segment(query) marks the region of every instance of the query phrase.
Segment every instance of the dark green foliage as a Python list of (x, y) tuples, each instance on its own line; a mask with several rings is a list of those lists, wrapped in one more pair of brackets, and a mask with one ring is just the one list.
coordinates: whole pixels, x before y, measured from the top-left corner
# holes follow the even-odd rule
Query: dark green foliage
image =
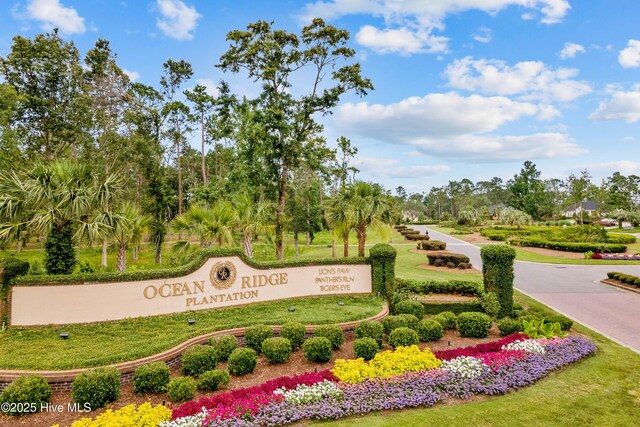
[(71, 395), (73, 400), (81, 405), (89, 404), (92, 410), (100, 408), (104, 406), (108, 403), (116, 401), (120, 396), (120, 373), (115, 367), (103, 367), (89, 370), (78, 375), (73, 382)]
[(319, 337), (324, 337), (328, 339), (331, 343), (333, 349), (335, 350), (340, 348), (344, 341), (344, 333), (341, 328), (337, 325), (321, 325), (315, 328), (314, 336)]
[(545, 322), (550, 323), (558, 323), (561, 325), (561, 329), (564, 331), (568, 331), (570, 330), (572, 325), (573, 325), (573, 321), (570, 319), (564, 316), (560, 315), (545, 315), (544, 318)]
[(505, 245), (485, 245), (481, 250), (481, 254), (483, 266), (483, 277), (485, 292), (492, 292), (496, 294), (500, 306), (500, 310), (497, 316), (501, 318), (511, 316), (513, 312), (513, 290), (514, 274), (513, 267), (516, 254), (514, 249)]
[(484, 312), (480, 301), (474, 301), (472, 302), (462, 302), (448, 303), (424, 302), (425, 309), (427, 314), (433, 315), (448, 311), (458, 315), (465, 312)]
[(400, 302), (394, 306), (394, 314), (410, 314), (415, 316), (419, 319), (423, 318), (425, 314), (425, 310), (424, 306), (420, 302), (413, 300), (405, 300)]
[(44, 244), (45, 256), (45, 267), (48, 274), (61, 275), (71, 274), (75, 268), (76, 262), (76, 255), (73, 242), (73, 233), (71, 221), (61, 226), (53, 226)]
[(412, 329), (416, 329), (419, 323), (419, 319), (413, 315), (407, 314), (401, 314), (399, 315), (391, 315), (386, 317), (382, 320), (382, 324), (384, 328), (385, 333), (389, 334), (395, 329), (402, 327), (407, 327)]
[(630, 234), (609, 234), (606, 239), (608, 243), (625, 244), (631, 244), (636, 243), (636, 237)]
[(323, 337), (315, 337), (305, 340), (303, 346), (304, 354), (306, 358), (310, 361), (320, 363), (328, 362), (332, 357), (332, 347), (331, 343), (327, 338)]
[(463, 337), (482, 338), (487, 337), (492, 322), (490, 317), (482, 313), (461, 313), (458, 317), (458, 330)]
[(406, 279), (396, 279), (396, 289), (406, 289), (414, 293), (421, 294), (428, 294), (432, 293), (439, 294), (454, 294), (470, 296), (481, 296), (484, 292), (483, 285), (480, 283), (472, 281), (453, 280), (447, 281), (421, 281)]
[(372, 277), (373, 293), (382, 296), (389, 301), (394, 292), (395, 276), (395, 261), (397, 254), (396, 248), (386, 244), (375, 244), (370, 250), (369, 257), (372, 267)]
[(445, 311), (439, 313), (429, 319), (437, 321), (441, 325), (443, 329), (447, 330), (451, 330), (456, 329), (457, 325), (457, 315), (450, 311)]
[(245, 329), (245, 345), (250, 348), (254, 350), (258, 354), (260, 354), (262, 347), (262, 343), (265, 339), (270, 338), (274, 336), (273, 328), (271, 326), (263, 325), (255, 325)]
[(522, 321), (519, 319), (515, 319), (508, 317), (506, 317), (499, 320), (497, 324), (499, 330), (502, 335), (506, 336), (514, 333), (521, 332), (523, 329)]
[(444, 264), (452, 263), (455, 268), (461, 263), (469, 263), (470, 261), (469, 257), (463, 254), (442, 252), (442, 253), (427, 254), (429, 265), (436, 265), (436, 261), (440, 260), (437, 264), (444, 262)]
[(8, 286), (12, 279), (18, 276), (27, 274), (29, 272), (30, 264), (17, 258), (13, 256), (3, 258), (0, 262), (0, 267), (3, 271), (2, 272), (1, 283), (3, 287)]
[(437, 341), (442, 338), (443, 334), (443, 326), (437, 321), (432, 318), (422, 320), (419, 325), (417, 331), (420, 341), (425, 342)]
[[(6, 404), (10, 404), (10, 409), (15, 409), (16, 411), (2, 411), (6, 414), (15, 415), (27, 414), (31, 412), (36, 412), (40, 411), (41, 404), (49, 402), (52, 392), (50, 385), (44, 378), (37, 375), (28, 375), (20, 377), (7, 386), (0, 394), (0, 403)], [(36, 410), (32, 411), (29, 404), (35, 404)]]
[(500, 303), (495, 293), (493, 292), (487, 292), (482, 298), (482, 307), (486, 314), (488, 314), (491, 318), (495, 318), (500, 312)]
[(515, 238), (508, 240), (509, 244), (514, 245), (528, 247), (536, 247), (569, 252), (587, 252), (589, 251), (601, 253), (623, 253), (627, 251), (627, 246), (621, 244), (609, 243), (574, 242), (547, 241), (543, 239), (530, 237), (524, 238)]
[(206, 371), (211, 370), (216, 368), (218, 362), (216, 349), (214, 347), (206, 345), (194, 345), (182, 353), (182, 370), (185, 375), (197, 376)]
[(608, 272), (607, 275), (609, 279), (613, 279), (633, 286), (640, 287), (640, 279), (639, 277), (618, 272)]
[(187, 401), (193, 398), (195, 394), (196, 388), (196, 381), (191, 377), (177, 377), (171, 379), (168, 385), (167, 390), (168, 395), (172, 402), (180, 402)]
[(216, 358), (219, 361), (226, 361), (231, 353), (239, 346), (237, 337), (232, 335), (225, 334), (223, 335), (211, 338), (209, 341), (210, 346), (212, 346), (215, 352)]
[(151, 393), (159, 393), (165, 391), (170, 379), (170, 368), (163, 362), (155, 362), (140, 366), (134, 371), (133, 378), (133, 391), (138, 394)]
[(354, 341), (354, 353), (357, 358), (362, 358), (365, 360), (370, 360), (374, 358), (380, 347), (374, 338), (364, 337), (363, 338), (359, 338)]
[(291, 344), (293, 351), (301, 347), (304, 341), (306, 330), (305, 326), (298, 322), (287, 322), (281, 326), (280, 336), (289, 340)]
[(207, 371), (200, 375), (197, 382), (197, 386), (198, 390), (207, 391), (215, 391), (229, 384), (230, 379), (230, 375), (228, 371), (224, 370), (215, 369)]
[(95, 269), (92, 264), (86, 261), (80, 261), (79, 266), (79, 272), (82, 274), (95, 273)]
[(266, 338), (262, 344), (262, 352), (266, 359), (271, 363), (283, 363), (289, 360), (292, 350), (291, 342), (286, 338), (280, 337)]
[(446, 243), (442, 241), (434, 240), (423, 240), (419, 242), (418, 241), (417, 249), (426, 250), (440, 251), (444, 251), (446, 248)]
[(379, 347), (381, 347), (383, 339), (384, 331), (384, 327), (382, 323), (377, 321), (368, 321), (366, 320), (359, 323), (356, 327), (354, 332), (356, 339), (363, 338), (372, 338), (377, 342)]
[(253, 372), (257, 364), (257, 354), (252, 348), (236, 348), (231, 354), (228, 359), (228, 370), (231, 375), (238, 376)]
[(420, 341), (418, 334), (415, 330), (405, 327), (400, 327), (395, 329), (389, 334), (388, 341), (390, 345), (394, 348), (401, 346), (406, 346), (417, 345)]

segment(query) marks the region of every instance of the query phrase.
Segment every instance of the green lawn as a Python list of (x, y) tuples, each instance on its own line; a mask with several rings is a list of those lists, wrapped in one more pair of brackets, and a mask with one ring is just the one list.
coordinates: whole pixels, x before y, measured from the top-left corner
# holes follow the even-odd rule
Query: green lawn
[[(366, 425), (370, 427), (393, 426), (502, 426), (506, 427), (519, 426), (640, 426), (640, 370), (636, 369), (640, 361), (640, 355), (619, 345), (580, 325), (573, 325), (576, 331), (586, 335), (598, 345), (598, 351), (596, 355), (543, 379), (534, 385), (506, 395), (482, 399), (460, 404), (437, 405), (433, 408), (405, 410), (345, 419), (340, 421), (319, 423), (325, 426), (357, 426)], [(516, 301), (529, 305), (549, 309), (516, 291)]]
[(587, 259), (579, 258), (575, 259), (559, 257), (555, 256), (543, 255), (531, 252), (519, 247), (515, 247), (516, 251), (516, 260), (542, 263), (563, 264), (586, 265), (636, 265), (640, 264), (640, 261), (605, 260)]

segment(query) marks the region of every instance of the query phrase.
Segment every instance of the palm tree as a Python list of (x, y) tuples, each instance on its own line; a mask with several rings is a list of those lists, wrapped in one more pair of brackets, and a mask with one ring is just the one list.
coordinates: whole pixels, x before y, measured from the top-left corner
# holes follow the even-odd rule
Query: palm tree
[(271, 205), (265, 202), (254, 202), (254, 199), (247, 193), (242, 193), (235, 198), (233, 204), (237, 218), (237, 223), (242, 235), (242, 244), (245, 255), (249, 257), (253, 257), (253, 239), (255, 235), (265, 232), (267, 228), (267, 222), (270, 216)]
[(327, 201), (326, 218), (329, 225), (332, 229), (334, 236), (342, 237), (343, 243), (343, 257), (349, 257), (349, 235), (350, 231), (353, 227), (354, 223), (350, 206), (352, 193), (349, 191), (350, 187), (344, 187), (333, 197)]
[(381, 229), (386, 229), (385, 225), (383, 220), (389, 218), (389, 211), (392, 207), (388, 196), (379, 184), (358, 181), (348, 188), (351, 193), (349, 204), (349, 208), (358, 240), (358, 256), (365, 257), (365, 245), (367, 228), (371, 227)]
[[(192, 205), (187, 212), (178, 216), (173, 220), (172, 225), (173, 230), (178, 233), (184, 233), (189, 237), (196, 234), (200, 239), (200, 246), (204, 248), (210, 248), (214, 243), (221, 247), (233, 243), (233, 229), (238, 220), (233, 207), (229, 202), (223, 201), (219, 201), (211, 208), (199, 205)], [(174, 250), (179, 251), (185, 251), (191, 246), (188, 240), (178, 241), (174, 246)]]
[(143, 215), (139, 208), (130, 203), (125, 203), (118, 210), (114, 216), (114, 224), (111, 235), (117, 250), (116, 267), (117, 271), (122, 272), (126, 271), (126, 250), (129, 244), (139, 244), (139, 237), (150, 220), (149, 215)]
[(150, 215), (147, 214), (143, 215), (139, 215), (134, 217), (132, 222), (130, 243), (133, 247), (132, 256), (133, 261), (137, 262), (139, 258), (139, 248), (143, 238), (145, 232), (151, 223), (152, 219)]

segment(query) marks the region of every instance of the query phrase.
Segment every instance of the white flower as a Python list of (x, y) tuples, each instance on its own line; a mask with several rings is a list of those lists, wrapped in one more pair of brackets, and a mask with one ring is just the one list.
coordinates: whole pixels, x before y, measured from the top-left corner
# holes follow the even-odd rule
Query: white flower
[(306, 404), (321, 401), (324, 397), (331, 396), (338, 397), (343, 393), (336, 384), (328, 380), (324, 380), (311, 386), (300, 384), (295, 389), (287, 390), (283, 388), (275, 390), (273, 394), (279, 394), (284, 396), (285, 400), (297, 404)]
[(456, 374), (464, 378), (474, 378), (480, 376), (487, 367), (481, 360), (470, 356), (461, 356), (447, 361), (443, 361), (440, 368)]
[(543, 345), (532, 339), (527, 339), (529, 340), (515, 341), (509, 344), (502, 346), (502, 350), (523, 350), (534, 353), (541, 354), (545, 354), (546, 351)]
[(204, 421), (208, 413), (208, 411), (203, 407), (201, 412), (196, 415), (182, 417), (172, 421), (165, 421), (160, 423), (158, 427), (202, 427), (202, 421)]

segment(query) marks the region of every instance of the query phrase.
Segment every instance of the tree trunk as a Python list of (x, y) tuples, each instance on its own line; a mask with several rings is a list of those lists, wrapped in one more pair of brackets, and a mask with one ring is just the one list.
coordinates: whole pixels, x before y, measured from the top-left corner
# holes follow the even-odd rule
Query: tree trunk
[(107, 255), (108, 243), (106, 239), (104, 241), (103, 239), (102, 250), (101, 266), (104, 268), (108, 267), (107, 266)]
[(297, 258), (299, 258), (299, 245), (298, 232), (294, 232), (294, 238), (295, 256)]
[(343, 233), (343, 255), (346, 259), (349, 255), (349, 232), (348, 230)]
[(181, 166), (181, 162), (180, 143), (178, 139), (176, 139), (177, 157), (177, 163), (178, 185), (178, 215), (182, 215), (182, 203), (183, 199), (182, 194), (182, 179)]
[(278, 206), (275, 224), (275, 232), (276, 258), (279, 260), (283, 259), (284, 255), (284, 243), (283, 238), (285, 217), (286, 195), (288, 176), (288, 164), (284, 163), (280, 180), (279, 197)]
[(336, 258), (336, 242), (335, 237), (332, 237), (332, 258)]
[(366, 227), (362, 226), (360, 226), (356, 228), (357, 233), (358, 245), (358, 256), (360, 257), (364, 257), (365, 255), (365, 251), (366, 231)]
[(116, 263), (116, 268), (118, 272), (124, 272), (126, 269), (126, 250), (125, 246), (121, 245), (118, 246), (118, 247)]
[(139, 257), (139, 246), (137, 243), (133, 248), (133, 261), (136, 262), (138, 261)]
[(201, 158), (201, 162), (202, 176), (203, 184), (206, 185), (207, 183), (206, 165), (205, 158), (205, 133), (204, 118), (204, 114), (202, 114), (201, 117), (201, 141), (202, 147)]
[(242, 240), (243, 244), (244, 252), (247, 257), (253, 257), (252, 234), (244, 234)]
[(21, 239), (19, 239), (17, 243), (17, 247), (16, 249), (17, 253), (20, 253), (22, 250), (23, 244), (23, 240)]
[(307, 231), (306, 234), (306, 246), (310, 246), (311, 242), (311, 235), (309, 231)]

